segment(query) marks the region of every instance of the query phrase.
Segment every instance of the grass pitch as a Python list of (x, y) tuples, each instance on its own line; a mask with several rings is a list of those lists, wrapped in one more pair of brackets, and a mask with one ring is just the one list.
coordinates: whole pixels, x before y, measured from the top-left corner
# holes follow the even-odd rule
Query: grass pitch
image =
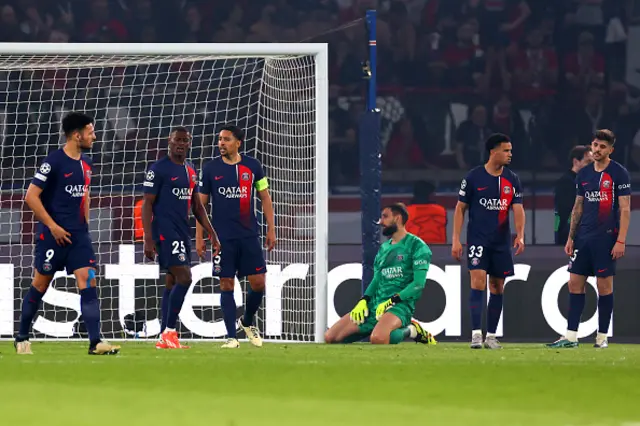
[(86, 345), (78, 343), (33, 343), (34, 356), (16, 356), (10, 342), (1, 342), (0, 347), (0, 404), (3, 425), (107, 425), (111, 426), (212, 425), (244, 426), (279, 425), (383, 425), (387, 426), (406, 425), (599, 425), (640, 426), (640, 345), (613, 345), (605, 350), (595, 350), (587, 344), (577, 349), (549, 350), (540, 345), (506, 344), (502, 351), (470, 350), (466, 344), (441, 343), (434, 347), (407, 343), (395, 346), (377, 347), (366, 344), (343, 345), (267, 344), (261, 350), (243, 342), (239, 350), (221, 350), (218, 343), (195, 343), (190, 350), (157, 351), (152, 343), (126, 342), (119, 356), (87, 356)]

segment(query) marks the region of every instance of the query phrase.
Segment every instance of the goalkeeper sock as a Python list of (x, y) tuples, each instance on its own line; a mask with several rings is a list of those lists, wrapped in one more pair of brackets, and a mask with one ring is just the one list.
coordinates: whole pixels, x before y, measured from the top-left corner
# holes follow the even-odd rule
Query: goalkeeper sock
[(247, 295), (246, 302), (245, 313), (242, 322), (245, 327), (252, 326), (255, 314), (261, 305), (264, 294), (264, 292), (256, 292), (250, 288)]
[(481, 321), (482, 317), (483, 305), (483, 291), (471, 289), (469, 305), (471, 313), (472, 325), (472, 330), (480, 330), (482, 326)]
[(166, 329), (167, 325), (167, 321), (170, 304), (170, 299), (171, 289), (165, 287), (162, 298), (161, 313), (161, 333)]
[(491, 334), (495, 334), (501, 315), (503, 307), (503, 294), (490, 294), (487, 310), (487, 333)]
[[(584, 309), (585, 303), (586, 294), (578, 294), (570, 293), (569, 298), (568, 326), (567, 329), (572, 332), (577, 332), (580, 322), (582, 313)], [(571, 341), (577, 341), (573, 337), (575, 333), (571, 333), (571, 336), (567, 335), (566, 337)]]
[(236, 305), (234, 297), (233, 291), (222, 291), (220, 301), (224, 322), (227, 330), (227, 334), (228, 338), (236, 338)]
[(29, 337), (32, 321), (39, 309), (40, 303), (44, 295), (34, 287), (32, 285), (23, 300), (20, 322), (18, 337), (18, 340), (25, 340)]
[(598, 315), (599, 323), (598, 332), (607, 335), (609, 327), (613, 310), (613, 301), (614, 303), (613, 292), (611, 294), (598, 297)]
[(409, 327), (405, 327), (393, 330), (390, 334), (390, 344), (396, 344), (400, 343), (410, 336), (411, 335), (411, 331)]
[(167, 329), (176, 329), (176, 325), (178, 317), (182, 307), (185, 297), (189, 289), (190, 285), (185, 285), (176, 283), (171, 291), (169, 299), (169, 306), (166, 323), (165, 325)]
[(88, 287), (80, 291), (81, 301), (81, 314), (88, 333), (91, 347), (94, 347), (100, 340), (100, 308), (97, 293), (97, 289), (94, 287)]

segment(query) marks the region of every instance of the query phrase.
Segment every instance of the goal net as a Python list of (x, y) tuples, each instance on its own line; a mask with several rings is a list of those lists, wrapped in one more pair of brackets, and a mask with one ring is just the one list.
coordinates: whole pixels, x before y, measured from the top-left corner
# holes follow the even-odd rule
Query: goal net
[[(165, 278), (155, 263), (144, 260), (136, 208), (142, 198), (142, 184), (149, 165), (166, 154), (168, 136), (172, 126), (185, 125), (194, 136), (189, 158), (200, 171), (206, 162), (217, 156), (217, 130), (226, 123), (236, 124), (247, 132), (241, 151), (262, 161), (276, 210), (277, 249), (267, 254), (267, 288), (263, 305), (257, 315), (257, 325), (267, 340), (319, 341), (326, 326), (326, 226), (327, 209), (326, 130), (326, 45), (85, 45), (49, 45), (7, 45), (0, 47), (0, 117), (2, 174), (0, 208), (0, 338), (9, 338), (18, 331), (21, 302), (32, 280), (35, 218), (23, 201), (25, 192), (42, 159), (65, 142), (59, 126), (63, 115), (71, 110), (85, 112), (95, 117), (97, 138), (90, 155), (95, 163), (91, 185), (91, 213), (90, 230), (99, 265), (97, 269), (103, 336), (108, 339), (121, 339), (138, 330), (137, 337), (155, 338), (160, 330), (160, 307)], [(213, 279), (211, 257), (199, 260), (194, 247), (192, 270), (194, 282), (180, 314), (179, 331), (184, 339), (212, 339), (226, 336), (220, 305), (219, 282)], [(80, 300), (73, 275), (58, 271), (33, 325), (33, 337), (48, 339), (81, 339), (87, 335), (80, 317)], [(236, 282), (235, 297), (239, 316), (243, 314), (247, 283)], [(256, 200), (258, 221), (266, 234), (266, 224)]]

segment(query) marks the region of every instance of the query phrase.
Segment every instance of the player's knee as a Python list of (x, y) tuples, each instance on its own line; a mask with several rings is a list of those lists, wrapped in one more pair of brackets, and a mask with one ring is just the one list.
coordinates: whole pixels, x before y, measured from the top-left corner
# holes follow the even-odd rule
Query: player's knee
[(379, 345), (384, 344), (388, 344), (390, 339), (390, 336), (386, 333), (374, 330), (370, 337), (370, 343), (373, 344), (377, 344)]
[(249, 283), (252, 290), (256, 292), (264, 292), (265, 288), (266, 281), (264, 273), (260, 275), (254, 275), (249, 277)]
[(37, 289), (40, 293), (45, 293), (49, 286), (50, 282), (50, 280), (40, 279), (34, 279), (32, 286)]
[(221, 291), (233, 291), (235, 283), (233, 278), (221, 278), (220, 281), (220, 287)]
[(502, 279), (498, 279), (491, 277), (489, 281), (490, 291), (493, 294), (503, 294), (504, 290), (504, 280)]
[(325, 343), (330, 344), (338, 343), (337, 342), (335, 338), (336, 336), (330, 331), (332, 330), (327, 330), (324, 335), (324, 339)]

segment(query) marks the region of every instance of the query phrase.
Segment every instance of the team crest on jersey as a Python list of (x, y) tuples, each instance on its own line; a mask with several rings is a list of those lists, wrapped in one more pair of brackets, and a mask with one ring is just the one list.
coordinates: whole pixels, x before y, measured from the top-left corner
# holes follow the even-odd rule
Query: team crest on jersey
[(504, 194), (510, 194), (511, 190), (511, 188), (507, 186), (506, 185), (503, 189)]
[(179, 261), (184, 262), (186, 259), (186, 257), (184, 253), (180, 253), (178, 256)]
[(241, 179), (244, 181), (248, 181), (249, 179), (249, 174), (246, 172), (244, 172), (243, 174), (242, 172)]
[(215, 274), (219, 274), (221, 271), (221, 266), (217, 264), (216, 264), (213, 269), (213, 270)]
[(471, 264), (474, 266), (478, 266), (480, 262), (479, 259), (480, 258), (475, 257), (473, 259), (472, 257)]
[(51, 172), (51, 165), (45, 162), (40, 166), (40, 172), (45, 175)]
[(402, 261), (404, 260), (404, 256), (403, 254), (399, 254), (398, 256), (397, 254), (397, 259), (398, 261)]
[(191, 174), (191, 180), (193, 183), (197, 183), (197, 177), (195, 173), (193, 174)]
[(49, 272), (47, 271), (51, 271), (52, 267), (51, 263), (47, 262), (46, 261), (43, 265), (43, 270)]
[(610, 188), (611, 184), (612, 183), (608, 180), (605, 180), (602, 184), (603, 188), (607, 189)]

